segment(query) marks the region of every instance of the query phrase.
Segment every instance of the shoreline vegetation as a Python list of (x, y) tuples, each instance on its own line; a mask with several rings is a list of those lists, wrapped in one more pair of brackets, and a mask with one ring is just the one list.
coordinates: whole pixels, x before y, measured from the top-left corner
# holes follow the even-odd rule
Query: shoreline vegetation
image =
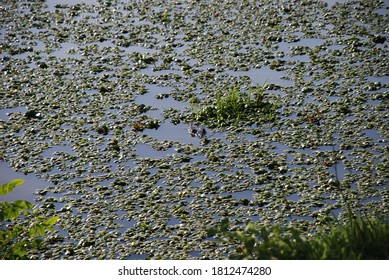
[[(15, 200), (17, 201), (9, 202), (5, 201), (0, 203), (0, 260), (14, 260), (29, 259), (32, 252), (43, 251), (45, 250), (45, 242), (48, 242), (46, 235), (48, 231), (53, 232), (54, 228), (53, 227), (57, 220), (58, 216), (47, 218), (38, 211), (34, 210), (34, 206), (30, 202), (22, 200)], [(24, 183), (26, 181), (19, 179), (15, 179), (0, 186), (0, 197), (12, 191), (16, 187)], [(19, 217), (17, 224), (10, 224), (10, 222), (17, 219)]]
[(352, 215), (346, 223), (337, 222), (328, 224), (329, 230), (325, 233), (318, 232), (313, 234), (308, 237), (298, 229), (292, 226), (284, 226), (274, 225), (267, 227), (256, 227), (250, 222), (242, 228), (231, 230), (229, 222), (227, 218), (221, 220), (220, 225), (209, 229), (208, 236), (216, 236), (217, 242), (227, 244), (235, 248), (235, 252), (230, 253), (227, 258), (237, 260), (347, 260), (389, 260), (389, 223), (387, 219), (360, 215)]

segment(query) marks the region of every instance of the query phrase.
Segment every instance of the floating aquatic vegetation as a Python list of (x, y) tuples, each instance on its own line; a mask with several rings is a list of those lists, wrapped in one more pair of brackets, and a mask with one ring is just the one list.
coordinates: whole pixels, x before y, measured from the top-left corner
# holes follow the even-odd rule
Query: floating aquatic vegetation
[(278, 104), (273, 104), (265, 100), (264, 93), (264, 87), (256, 87), (248, 92), (240, 91), (237, 86), (227, 89), (225, 93), (218, 91), (215, 95), (215, 103), (211, 105), (200, 108), (197, 108), (199, 102), (195, 100), (191, 103), (193, 114), (189, 117), (194, 119), (194, 121), (205, 123), (211, 127), (220, 126), (218, 127), (223, 127), (240, 122), (247, 124), (263, 121), (269, 121), (275, 118), (277, 108)]
[[(342, 187), (352, 190), (349, 198), (354, 209), (387, 214), (386, 178), (388, 133), (386, 112), (387, 104), (387, 42), (385, 32), (388, 25), (383, 1), (356, 1), (328, 6), (322, 1), (300, 1), (295, 5), (276, 0), (272, 1), (221, 2), (189, 1), (184, 3), (156, 1), (130, 2), (113, 1), (58, 5), (29, 1), (4, 3), (2, 22), (1, 61), (2, 91), (0, 95), (0, 156), (16, 170), (37, 175), (51, 184), (34, 195), (49, 215), (59, 215), (58, 229), (46, 251), (33, 256), (38, 259), (132, 258), (211, 259), (222, 258), (232, 250), (228, 247), (217, 247), (205, 237), (207, 228), (226, 215), (235, 227), (251, 220), (262, 226), (288, 223), (309, 233), (322, 228), (332, 213), (342, 219), (342, 203), (334, 174), (342, 178)], [(189, 124), (193, 124), (193, 133), (188, 133)]]

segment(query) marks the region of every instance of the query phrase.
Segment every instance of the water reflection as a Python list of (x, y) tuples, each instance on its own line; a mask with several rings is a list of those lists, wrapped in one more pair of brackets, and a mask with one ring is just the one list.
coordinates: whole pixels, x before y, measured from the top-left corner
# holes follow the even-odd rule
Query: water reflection
[(5, 201), (26, 200), (33, 203), (34, 199), (33, 194), (37, 189), (44, 189), (52, 184), (44, 180), (40, 179), (34, 174), (30, 173), (25, 175), (25, 174), (21, 172), (17, 172), (13, 171), (11, 167), (5, 161), (0, 161), (0, 185), (7, 183), (14, 179), (20, 179), (25, 180), (25, 183), (19, 186), (14, 188), (12, 192), (0, 197), (0, 201)]
[(225, 71), (228, 75), (238, 77), (246, 76), (250, 78), (252, 84), (257, 85), (274, 84), (287, 87), (293, 85), (293, 81), (286, 79), (288, 75), (285, 71), (281, 71), (271, 70), (268, 66), (264, 66), (258, 69), (254, 68), (247, 71), (230, 71), (232, 70)]
[(200, 146), (200, 139), (191, 136), (188, 132), (188, 125), (183, 123), (176, 124), (172, 124), (169, 120), (164, 120), (161, 124), (158, 130), (145, 130), (145, 134), (150, 136), (159, 141), (176, 141), (182, 144), (191, 144), (195, 146)]
[(61, 5), (65, 5), (72, 6), (80, 4), (95, 5), (95, 6), (99, 5), (99, 1), (97, 0), (47, 0), (49, 1), (45, 1), (47, 5), (47, 10), (51, 12), (55, 11), (56, 10), (56, 6)]

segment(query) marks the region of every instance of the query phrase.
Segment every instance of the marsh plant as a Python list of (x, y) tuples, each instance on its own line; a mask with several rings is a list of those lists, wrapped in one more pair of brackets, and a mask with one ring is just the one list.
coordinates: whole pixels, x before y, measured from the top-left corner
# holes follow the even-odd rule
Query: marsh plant
[[(28, 253), (32, 250), (39, 250), (44, 248), (43, 243), (46, 231), (54, 231), (53, 226), (56, 222), (59, 216), (55, 216), (48, 219), (41, 215), (37, 211), (33, 211), (33, 206), (29, 201), (17, 200), (13, 202), (0, 202), (0, 259), (8, 259), (12, 260), (23, 259), (28, 259)], [(0, 195), (4, 195), (12, 191), (15, 187), (24, 183), (24, 180), (16, 179), (0, 186)], [(12, 221), (17, 219), (24, 220), (28, 223), (19, 224), (9, 223)]]
[(374, 259), (378, 260), (389, 259), (389, 224), (387, 220), (371, 217), (359, 215), (355, 217), (349, 217), (349, 220), (344, 224), (337, 223), (330, 226), (330, 231), (326, 233), (317, 233), (310, 237), (308, 237), (299, 230), (290, 226), (283, 226), (275, 225), (268, 227), (257, 227), (251, 222), (246, 225), (243, 229), (237, 230), (230, 230), (230, 225), (228, 219), (222, 219), (219, 226), (208, 229), (208, 236), (217, 236), (217, 241), (235, 246), (236, 251), (228, 256), (229, 259), (258, 259), (301, 260), (323, 260), (327, 259), (336, 260), (357, 259), (361, 260)]
[(221, 127), (242, 121), (248, 124), (252, 124), (253, 122), (268, 121), (274, 119), (276, 108), (277, 110), (278, 105), (265, 100), (264, 90), (265, 86), (256, 86), (255, 88), (248, 91), (242, 91), (238, 86), (234, 86), (227, 89), (224, 93), (220, 91), (216, 92), (215, 99), (212, 105), (199, 108), (199, 100), (192, 100), (191, 104), (192, 114), (196, 120), (207, 124), (207, 126), (212, 127), (216, 126)]

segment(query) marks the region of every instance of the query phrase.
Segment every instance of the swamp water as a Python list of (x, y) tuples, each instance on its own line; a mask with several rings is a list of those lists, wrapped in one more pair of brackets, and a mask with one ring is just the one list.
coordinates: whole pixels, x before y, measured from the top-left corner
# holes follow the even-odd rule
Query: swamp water
[[(33, 257), (56, 259), (127, 259), (146, 258), (179, 259), (224, 258), (232, 249), (217, 245), (206, 236), (206, 230), (227, 216), (235, 227), (250, 220), (260, 225), (289, 224), (311, 232), (325, 228), (328, 220), (343, 219), (345, 206), (341, 194), (346, 194), (351, 207), (358, 211), (388, 216), (388, 63), (387, 59), (388, 7), (383, 1), (258, 1), (238, 3), (223, 1), (66, 1), (3, 1), (1, 5), (1, 43), (0, 184), (17, 177), (27, 181), (1, 200), (25, 199), (36, 203), (38, 208), (49, 216), (60, 216), (47, 251)], [(236, 85), (242, 93), (263, 86), (264, 101), (277, 106), (268, 120), (258, 112), (251, 122), (240, 121), (217, 124), (206, 118), (196, 119), (195, 111), (206, 107), (215, 108), (216, 92), (224, 93)], [(187, 130), (190, 124), (205, 126), (207, 140), (192, 137)]]

